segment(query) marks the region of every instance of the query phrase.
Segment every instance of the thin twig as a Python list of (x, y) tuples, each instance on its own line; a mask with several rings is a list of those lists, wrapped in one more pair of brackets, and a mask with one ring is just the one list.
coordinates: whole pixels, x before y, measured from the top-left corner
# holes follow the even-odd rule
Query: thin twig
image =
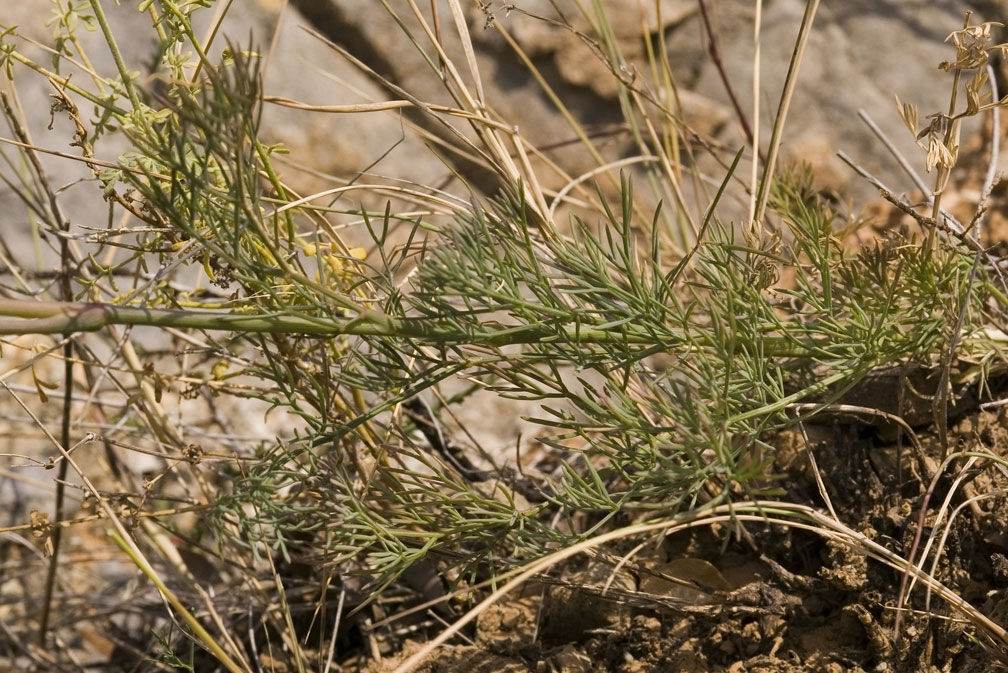
[[(55, 191), (52, 187), (37, 155), (31, 148), (30, 138), (27, 132), (15, 117), (5, 97), (2, 103), (8, 124), (25, 149), (23, 154), (28, 160), (40, 189), (46, 195), (48, 204), (47, 223), (50, 230), (64, 234), (58, 237), (62, 272), (58, 277), (58, 286), (61, 299), (66, 302), (72, 301), (71, 269), (77, 267), (77, 261), (72, 254), (68, 237), (71, 222), (64, 217)], [(58, 524), (65, 519), (65, 488), (68, 467), (66, 461), (61, 461), (58, 470), (54, 500), (54, 520), (57, 525), (52, 534), (52, 554), (47, 571), (38, 635), (40, 647), (46, 645), (50, 616), (64, 528)], [(61, 446), (71, 446), (70, 421), (73, 387), (73, 343), (69, 332), (63, 332), (64, 387), (61, 414)]]
[(811, 31), (814, 20), (819, 4), (819, 0), (807, 0), (798, 37), (792, 55), (774, 122), (765, 166), (756, 203), (754, 218), (751, 226), (754, 232), (761, 231), (764, 214), (769, 198), (771, 185), (773, 181), (776, 162), (782, 140), (783, 130), (797, 81), (798, 72)]
[(726, 92), (735, 111), (738, 120), (748, 143), (753, 150), (753, 155), (759, 158), (760, 163), (765, 163), (765, 158), (755, 144), (755, 138), (751, 126), (725, 70), (717, 44), (717, 39), (708, 14), (705, 0), (697, 0), (706, 33), (708, 37), (708, 54), (718, 73)]
[(985, 249), (976, 239), (967, 232), (961, 223), (953, 217), (949, 216), (940, 221), (920, 213), (903, 197), (897, 197), (891, 189), (841, 150), (836, 155), (859, 175), (869, 181), (880, 193), (882, 197), (916, 220), (926, 230), (933, 228), (945, 231), (967, 244), (970, 248), (977, 252), (981, 252)]
[(948, 402), (951, 385), (950, 378), (951, 367), (956, 354), (966, 317), (970, 310), (970, 303), (981, 256), (976, 254), (969, 276), (967, 287), (945, 353), (943, 353), (940, 365), (940, 376), (938, 386), (932, 401), (932, 413), (935, 419), (940, 443), (942, 461), (948, 456)]
[[(987, 170), (971, 228), (973, 236), (979, 241), (981, 237), (983, 215), (986, 211), (986, 205), (997, 182), (998, 173), (997, 169), (1000, 157), (1000, 122), (1001, 108), (996, 106), (991, 108), (992, 121), (991, 128), (990, 151)], [(989, 62), (987, 65), (988, 79), (991, 89), (992, 100), (999, 101), (999, 95), (995, 73), (993, 68)]]
[(929, 194), (929, 190), (922, 177), (917, 172), (909, 162), (906, 157), (895, 145), (888, 136), (874, 121), (865, 109), (858, 109), (858, 115), (861, 119), (882, 143), (911, 179), (916, 187), (925, 195)]

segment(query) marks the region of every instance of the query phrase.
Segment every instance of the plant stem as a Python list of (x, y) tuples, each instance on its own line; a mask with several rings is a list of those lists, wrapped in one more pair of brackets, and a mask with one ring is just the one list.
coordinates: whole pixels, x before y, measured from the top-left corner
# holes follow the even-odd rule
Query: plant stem
[[(90, 4), (101, 29), (123, 83), (124, 88), (133, 106), (135, 112), (139, 112), (143, 107), (132, 81), (129, 71), (124, 61), (101, 5), (100, 0), (90, 0)], [(144, 124), (147, 120), (141, 115), (137, 118)]]
[(756, 203), (754, 218), (751, 226), (754, 233), (761, 231), (763, 218), (768, 201), (783, 129), (796, 83), (800, 64), (812, 27), (820, 0), (808, 0), (799, 33), (789, 66), (777, 113), (774, 121), (764, 170)]
[(185, 623), (191, 628), (198, 639), (225, 668), (233, 673), (247, 673), (247, 670), (237, 664), (217, 642), (215, 638), (207, 631), (178, 598), (164, 583), (156, 572), (143, 556), (139, 555), (133, 547), (127, 543), (123, 536), (118, 531), (110, 530), (108, 534), (122, 551), (127, 554), (134, 563), (152, 582), (164, 598), (176, 611)]
[[(649, 332), (625, 331), (623, 324), (612, 328), (544, 323), (484, 326), (473, 328), (427, 318), (394, 318), (374, 310), (360, 309), (356, 318), (319, 318), (281, 313), (265, 314), (247, 314), (207, 311), (203, 312), (125, 307), (99, 303), (43, 302), (0, 299), (0, 322), (0, 335), (47, 334), (97, 331), (111, 325), (131, 325), (278, 334), (287, 333), (323, 338), (339, 336), (371, 336), (422, 340), (434, 345), (468, 345), (492, 347), (527, 344), (556, 343), (579, 343), (587, 345), (618, 344), (633, 346), (663, 346), (679, 352), (705, 347), (707, 344), (672, 335), (662, 344)], [(767, 355), (778, 357), (807, 357), (818, 354), (827, 343), (811, 339), (799, 341), (793, 337), (764, 336), (763, 348)]]

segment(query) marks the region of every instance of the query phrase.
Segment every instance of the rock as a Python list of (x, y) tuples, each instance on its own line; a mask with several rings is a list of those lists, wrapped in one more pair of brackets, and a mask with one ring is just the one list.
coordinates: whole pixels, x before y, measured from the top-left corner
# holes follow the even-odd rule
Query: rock
[(592, 561), (587, 568), (577, 572), (565, 574), (565, 581), (563, 585), (549, 587), (544, 597), (542, 606), (543, 618), (540, 634), (545, 642), (563, 643), (580, 641), (597, 629), (617, 629), (624, 628), (629, 619), (630, 612), (625, 603), (616, 596), (603, 591), (607, 586), (614, 591), (632, 591), (637, 588), (632, 575), (624, 569), (614, 572), (612, 567), (604, 563)]
[[(644, 39), (663, 38), (683, 106), (681, 116), (697, 133), (725, 147), (725, 158), (745, 141), (718, 70), (707, 55), (708, 40), (694, 0), (662, 0), (660, 25), (651, 3), (623, 0), (604, 3), (623, 62), (615, 74), (600, 56), (608, 47), (573, 3), (525, 0), (511, 10), (492, 2), (488, 11), (463, 2), (488, 103), (503, 122), (517, 127), (531, 144), (547, 148), (547, 156), (572, 177), (596, 167), (562, 117), (489, 19), (511, 34), (575, 117), (593, 133), (608, 161), (632, 151), (626, 136), (612, 133), (622, 123), (616, 76), (644, 85), (648, 71)], [(896, 115), (893, 94), (918, 105), (923, 115), (946, 108), (951, 77), (936, 68), (951, 50), (942, 40), (963, 21), (959, 5), (951, 0), (855, 0), (821, 6), (802, 66), (783, 145), (783, 159), (810, 161), (822, 185), (862, 203), (876, 193), (833, 155), (840, 148), (899, 191), (910, 186), (904, 175), (856, 114), (864, 107), (913, 164), (921, 166), (920, 152)], [(281, 18), (276, 0), (263, 0), (229, 14), (222, 32), (242, 42), (251, 31), (264, 46), (282, 18), (266, 78), (267, 93), (322, 106), (400, 98), (354, 67), (307, 30), (323, 32), (377, 72), (426, 101), (453, 105), (436, 71), (407, 41), (382, 4), (340, 0), (295, 0)], [(448, 163), (475, 187), (492, 192), (499, 183), (485, 171), (442, 148), (442, 162), (409, 127), (415, 124), (444, 141), (458, 141), (440, 122), (414, 110), (348, 115), (303, 112), (269, 105), (265, 118), (268, 139), (286, 142), (297, 165), (281, 168), (298, 192), (309, 194), (333, 185), (318, 173), (352, 179), (363, 171), (432, 187), (452, 182)], [(765, 146), (804, 6), (803, 0), (780, 0), (764, 3), (761, 74), (761, 139)], [(748, 0), (724, 0), (705, 4), (717, 35), (718, 52), (744, 113), (751, 118), (752, 38), (753, 4)], [(43, 146), (65, 150), (70, 139), (67, 124), (58, 118), (55, 131), (47, 132), (48, 83), (18, 75), (25, 109), (32, 110), (33, 137)], [(446, 3), (439, 2), (439, 25), (449, 55), (469, 87), (474, 85)], [(4, 21), (19, 21), (21, 30), (36, 39), (47, 39), (46, 15), (16, 2)], [(108, 6), (113, 29), (125, 34), (144, 34), (147, 19), (133, 8)], [(77, 217), (102, 220), (105, 205), (77, 186), (65, 195)], [(64, 160), (43, 158), (57, 185), (66, 185), (88, 174)], [(436, 56), (405, 3), (391, 3), (430, 57)], [(100, 72), (112, 72), (112, 64), (98, 34), (86, 33)], [(138, 65), (150, 56), (150, 41), (124, 41), (128, 61)], [(338, 201), (351, 209), (362, 199), (369, 207), (382, 198), (355, 190)], [(558, 190), (567, 180), (537, 162), (545, 187)], [(699, 168), (718, 181), (724, 168), (702, 158)], [(121, 147), (112, 142), (104, 146), (103, 158), (114, 159)], [(455, 119), (455, 127), (472, 138), (471, 128)], [(997, 11), (996, 3), (984, 2), (982, 9)], [(466, 197), (465, 187), (450, 188)], [(636, 193), (646, 203), (645, 189)]]

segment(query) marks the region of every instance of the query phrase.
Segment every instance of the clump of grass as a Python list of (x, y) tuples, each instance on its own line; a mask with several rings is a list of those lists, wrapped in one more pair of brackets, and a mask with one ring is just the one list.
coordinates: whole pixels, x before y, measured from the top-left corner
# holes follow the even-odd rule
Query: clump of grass
[[(337, 233), (332, 212), (286, 186), (274, 163), (278, 148), (261, 140), (262, 56), (253, 48), (230, 45), (216, 61), (190, 27), (196, 4), (148, 3), (165, 85), (145, 94), (119, 53), (99, 2), (60, 7), (55, 61), (91, 76), (90, 82), (50, 71), (23, 55), (13, 28), (5, 33), (1, 60), (10, 78), (24, 65), (52, 80), (98, 192), (124, 224), (114, 229), (70, 231), (26, 137), (18, 141), (19, 195), (46, 231), (60, 234), (61, 291), (54, 297), (43, 276), (4, 260), (22, 298), (0, 302), (0, 333), (57, 333), (65, 345), (64, 419), (68, 419), (78, 370), (92, 392), (115, 390), (122, 398), (99, 436), (115, 466), (115, 446), (153, 452), (170, 466), (155, 483), (117, 483), (131, 514), (126, 518), (78, 465), (80, 483), (117, 525), (118, 541), (208, 649), (231, 670), (251, 669), (242, 648), (227, 632), (230, 618), (197, 591), (210, 631), (175, 596), (179, 588), (198, 586), (161, 527), (193, 541), (189, 548), (234, 564), (235, 583), (254, 588), (262, 617), (302, 664), (304, 657), (278, 564), (329, 568), (346, 586), (359, 576), (362, 603), (373, 600), (410, 570), (428, 563), (464, 589), (539, 571), (563, 557), (612, 539), (722, 521), (768, 520), (818, 527), (953, 596), (904, 560), (820, 513), (785, 502), (772, 474), (767, 432), (788, 428), (835, 401), (875, 368), (914, 363), (944, 368), (947, 385), (956, 352), (973, 353), (983, 376), (1003, 338), (989, 330), (1005, 301), (967, 239), (890, 238), (855, 254), (845, 252), (833, 227), (836, 217), (801, 170), (775, 171), (772, 159), (752, 191), (755, 221), (739, 228), (718, 218), (718, 208), (750, 146), (729, 157), (722, 183), (706, 203), (686, 204), (678, 155), (695, 151), (674, 107), (674, 79), (666, 62), (654, 54), (649, 81), (620, 79), (620, 95), (642, 167), (636, 175), (619, 170), (633, 162), (609, 162), (570, 114), (571, 128), (597, 162), (595, 192), (573, 175), (558, 195), (546, 191), (528, 158), (537, 149), (489, 111), (460, 3), (447, 3), (466, 62), (451, 62), (436, 31), (417, 11), (418, 34), (402, 23), (407, 38), (433, 52), (431, 74), (443, 79), (457, 107), (434, 107), (387, 82), (411, 105), (450, 129), (464, 122), (472, 133), (453, 135), (501, 184), (497, 194), (444, 194), (401, 186), (373, 188), (390, 202), (384, 211), (355, 211), (375, 251), (366, 257)], [(492, 460), (482, 470), (443, 432), (426, 396), (457, 376), (503, 397), (537, 401), (542, 446), (555, 456), (556, 470), (530, 476)], [(204, 392), (210, 407), (225, 399), (252, 399), (298, 420), (286, 436), (238, 448), (178, 422), (164, 406)], [(939, 171), (929, 223), (939, 219), (941, 193), (954, 163), (957, 116), (953, 109), (927, 132)], [(170, 369), (123, 326), (160, 326), (200, 360)], [(117, 79), (94, 74), (73, 32), (80, 23), (100, 26), (120, 68)], [(600, 4), (586, 15), (612, 64), (621, 58)], [(198, 516), (197, 526), (143, 516), (164, 500)], [(95, 159), (101, 139), (116, 132), (132, 147), (112, 163)], [(980, 67), (967, 38), (988, 33), (966, 25), (955, 70)], [(970, 115), (987, 110), (979, 74), (967, 85)], [(810, 2), (789, 78), (796, 73), (817, 3)], [(565, 223), (555, 213), (574, 192), (582, 213)], [(661, 207), (645, 213), (633, 191), (639, 183)], [(67, 420), (58, 443), (66, 470), (73, 437)], [(775, 156), (788, 102), (784, 97), (769, 155)], [(95, 105), (96, 122), (85, 122), (74, 99)], [(262, 574), (267, 572), (283, 609), (270, 605)], [(15, 105), (3, 106), (12, 129), (24, 127)], [(153, 568), (173, 568), (175, 589)], [(904, 117), (916, 133), (915, 111), (904, 107)], [(489, 23), (507, 39), (506, 27), (489, 16)], [(57, 542), (49, 586), (59, 566)]]

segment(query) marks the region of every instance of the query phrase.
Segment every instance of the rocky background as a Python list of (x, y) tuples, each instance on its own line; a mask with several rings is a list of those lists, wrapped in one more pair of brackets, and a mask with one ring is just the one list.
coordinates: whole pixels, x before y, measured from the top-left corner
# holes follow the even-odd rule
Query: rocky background
[[(923, 167), (912, 140), (896, 113), (894, 95), (919, 106), (922, 116), (947, 108), (950, 77), (936, 66), (952, 53), (942, 40), (962, 23), (966, 10), (976, 10), (980, 19), (1004, 20), (1004, 0), (967, 3), (945, 0), (847, 0), (822, 3), (801, 71), (784, 142), (785, 157), (811, 163), (822, 186), (863, 205), (875, 192), (834, 156), (840, 149), (898, 190), (909, 185), (897, 165), (856, 113), (863, 108), (918, 168)], [(599, 43), (574, 1), (520, 0), (516, 2), (466, 3), (487, 99), (500, 118), (518, 127), (570, 176), (596, 167), (575, 141), (569, 126), (489, 19), (496, 19), (527, 54), (568, 109), (615, 156), (628, 149), (613, 73), (598, 53)], [(315, 105), (336, 105), (402, 98), (353, 65), (326, 41), (334, 43), (372, 70), (427, 102), (448, 102), (443, 87), (424, 58), (408, 42), (382, 3), (344, 0), (236, 0), (222, 32), (240, 45), (251, 38), (261, 50), (269, 50), (265, 93)], [(332, 179), (352, 179), (362, 173), (460, 191), (453, 169), (479, 190), (493, 191), (493, 180), (471, 164), (442, 152), (444, 162), (428, 150), (410, 127), (417, 126), (436, 138), (446, 138), (446, 130), (414, 110), (339, 115), (297, 111), (268, 104), (264, 125), (269, 136), (289, 147), (291, 161), (284, 178), (304, 194), (332, 186)], [(656, 19), (652, 2), (608, 0), (603, 3), (624, 58), (620, 78), (647, 77), (644, 31), (654, 47), (661, 42), (672, 66), (685, 121), (700, 140), (733, 154), (746, 139), (718, 70), (709, 53), (711, 44), (696, 0), (660, 0), (661, 24)], [(709, 0), (705, 3), (723, 69), (746, 116), (751, 118), (754, 3), (750, 0)], [(765, 0), (763, 12), (760, 113), (765, 144), (805, 4), (802, 0)], [(19, 74), (19, 90), (38, 145), (71, 152), (67, 124), (58, 117), (51, 131), (47, 82)], [(128, 3), (107, 5), (128, 62), (138, 64), (150, 59), (149, 20)], [(2, 21), (43, 44), (51, 39), (49, 0), (25, 0), (5, 4)], [(106, 217), (100, 201), (88, 210), (73, 181), (85, 176), (71, 162), (49, 157), (54, 183), (70, 186), (65, 196), (82, 207), (71, 210), (80, 221)], [(9, 236), (24, 235), (25, 215), (0, 191)], [(98, 33), (83, 33), (101, 73), (115, 70)], [(390, 2), (412, 29), (406, 2)], [(443, 31), (451, 33), (448, 10), (441, 6)], [(101, 149), (114, 160), (117, 149), (111, 142)], [(458, 44), (449, 57), (463, 62)], [(208, 25), (213, 10), (206, 10), (202, 17)], [(712, 168), (710, 178), (723, 177)]]

